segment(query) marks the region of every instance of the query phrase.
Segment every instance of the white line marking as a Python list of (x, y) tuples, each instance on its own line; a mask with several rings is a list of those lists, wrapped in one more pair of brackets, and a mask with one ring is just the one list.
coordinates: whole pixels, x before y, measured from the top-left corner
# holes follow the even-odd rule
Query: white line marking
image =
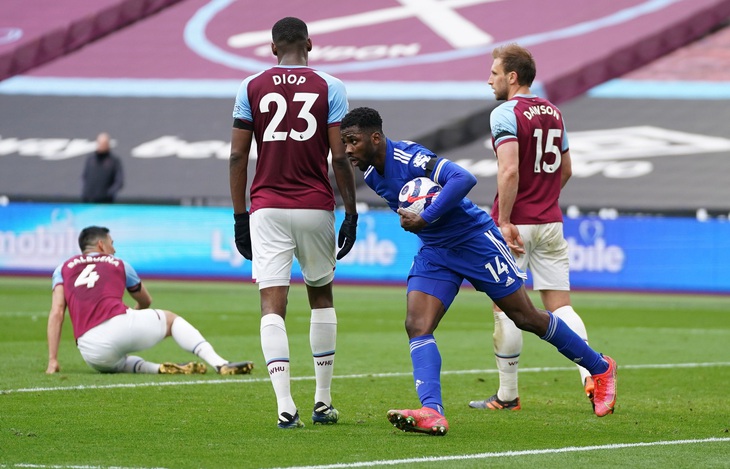
[[(219, 379), (187, 381), (173, 381), (130, 383), (121, 383), (105, 385), (84, 385), (60, 387), (25, 388), (0, 390), (0, 395), (16, 393), (84, 390), (151, 387), (160, 386), (187, 386), (194, 385), (229, 384), (270, 383), (269, 377), (263, 378)], [(633, 369), (655, 369), (723, 367), (730, 366), (730, 362), (712, 362), (710, 363), (691, 363), (619, 365), (620, 370)], [(335, 379), (388, 378), (412, 376), (412, 372), (392, 372), (390, 373), (369, 373), (334, 376)], [(576, 366), (566, 367), (549, 367), (521, 368), (518, 372), (523, 373), (574, 371)], [(462, 370), (442, 371), (441, 375), (495, 374), (499, 371), (495, 369), (482, 370), (477, 369), (473, 370)], [(314, 380), (314, 376), (291, 377), (292, 381)]]
[[(462, 460), (474, 460), (507, 457), (513, 457), (595, 451), (632, 448), (660, 446), (674, 446), (684, 444), (723, 443), (730, 442), (730, 438), (718, 438), (676, 440), (649, 442), (627, 443), (557, 448), (537, 450), (512, 451), (435, 457), (413, 458), (393, 460), (366, 461), (353, 463), (345, 463), (311, 466), (283, 466), (275, 469), (343, 469), (363, 467), (390, 466), (405, 464)], [(49, 465), (22, 463), (8, 465), (0, 464), (0, 468), (64, 469), (165, 469), (158, 467), (153, 468), (110, 466), (71, 465)]]
[(16, 312), (0, 312), (0, 317), (25, 317), (36, 318), (40, 317), (47, 318), (48, 315), (48, 311), (42, 312), (24, 312), (18, 311)]
[(398, 460), (385, 460), (364, 462), (311, 466), (295, 466), (283, 467), (274, 469), (338, 469), (364, 467), (391, 466), (404, 464), (464, 460), (473, 460), (503, 457), (528, 456), (536, 455), (605, 450), (658, 446), (669, 446), (683, 444), (694, 444), (720, 442), (730, 442), (730, 438), (709, 438), (700, 439), (631, 443), (587, 446), (583, 447), (571, 447), (537, 450), (511, 451), (492, 453), (482, 453), (467, 455), (461, 455), (402, 459)]

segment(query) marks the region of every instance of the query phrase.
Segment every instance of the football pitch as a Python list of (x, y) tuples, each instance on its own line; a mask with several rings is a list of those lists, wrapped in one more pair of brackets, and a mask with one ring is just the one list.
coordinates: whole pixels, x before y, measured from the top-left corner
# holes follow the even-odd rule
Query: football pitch
[[(282, 431), (276, 427), (276, 402), (260, 349), (258, 290), (251, 283), (146, 281), (156, 307), (177, 312), (197, 327), (225, 359), (255, 361), (253, 374), (242, 376), (101, 375), (92, 371), (82, 360), (73, 342), (70, 320), (66, 318), (60, 353), (61, 374), (47, 376), (46, 320), (50, 302), (50, 279), (0, 277), (0, 468), (355, 468), (364, 467), (437, 468), (570, 468), (575, 467), (730, 468), (730, 296), (663, 295), (574, 292), (573, 305), (585, 321), (592, 347), (615, 358), (618, 364), (618, 397), (615, 415), (595, 417), (580, 385), (577, 369), (548, 344), (527, 333), (520, 363), (521, 412), (499, 412), (470, 409), (467, 402), (494, 394), (498, 382), (492, 349), (493, 314), (485, 296), (465, 287), (435, 333), (443, 357), (442, 386), (450, 433), (444, 437), (402, 433), (385, 419), (388, 409), (420, 408), (412, 380), (407, 338), (404, 330), (405, 290), (403, 286), (377, 287), (335, 286), (339, 327), (332, 401), (340, 412), (340, 423), (329, 426), (311, 425), (314, 385), (308, 326), (310, 314), (303, 285), (291, 286), (287, 323), (291, 350), (292, 392), (306, 428)], [(194, 358), (170, 340), (138, 354), (153, 361), (188, 361)]]

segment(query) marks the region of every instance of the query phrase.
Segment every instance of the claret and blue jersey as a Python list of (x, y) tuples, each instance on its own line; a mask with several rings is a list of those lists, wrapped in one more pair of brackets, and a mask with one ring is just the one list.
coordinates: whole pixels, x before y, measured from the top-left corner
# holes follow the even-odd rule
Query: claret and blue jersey
[(234, 122), (252, 131), (258, 146), (255, 174), (250, 189), (250, 213), (262, 208), (311, 209), (332, 211), (335, 207), (335, 197), (330, 182), (327, 156), (330, 152), (328, 131), (331, 126), (338, 126), (347, 111), (348, 105), (345, 85), (338, 79), (325, 73), (306, 66), (290, 65), (280, 65), (248, 77), (241, 84), (238, 91), (233, 113)]
[[(398, 210), (398, 196), (403, 184), (417, 177), (428, 177), (443, 187), (438, 197), (421, 215), (429, 224), (417, 234), (424, 244), (438, 246), (452, 246), (460, 244), (466, 240), (484, 233), (496, 225), (487, 213), (477, 207), (466, 195), (476, 183), (476, 178), (466, 170), (445, 158), (439, 157), (420, 144), (408, 141), (394, 141), (386, 139), (387, 146), (384, 171), (382, 175), (373, 167), (368, 168), (364, 174), (365, 181), (376, 193), (384, 199), (393, 211)], [(436, 164), (430, 164), (432, 171), (427, 175), (427, 165), (433, 158)]]

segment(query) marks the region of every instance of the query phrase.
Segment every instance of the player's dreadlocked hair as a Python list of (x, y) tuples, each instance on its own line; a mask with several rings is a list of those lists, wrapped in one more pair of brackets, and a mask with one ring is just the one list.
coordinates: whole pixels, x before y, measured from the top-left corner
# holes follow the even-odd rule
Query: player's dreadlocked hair
[(79, 247), (83, 253), (87, 247), (93, 247), (96, 243), (98, 241), (107, 237), (109, 233), (109, 229), (105, 227), (94, 226), (90, 226), (83, 229), (80, 234), (78, 239)]
[(285, 17), (276, 22), (272, 29), (272, 39), (275, 44), (286, 43), (292, 44), (298, 42), (308, 40), (308, 29), (305, 22), (295, 17)]
[(376, 110), (368, 107), (359, 107), (352, 110), (346, 114), (339, 126), (343, 129), (354, 126), (358, 126), (362, 130), (374, 132), (377, 131), (382, 133), (382, 118)]

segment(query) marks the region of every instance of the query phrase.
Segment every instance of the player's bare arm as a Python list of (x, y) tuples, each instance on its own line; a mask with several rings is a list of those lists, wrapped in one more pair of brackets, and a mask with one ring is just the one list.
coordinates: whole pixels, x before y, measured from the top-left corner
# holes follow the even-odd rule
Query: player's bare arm
[(244, 129), (232, 128), (231, 149), (229, 164), (229, 169), (230, 189), (234, 212), (234, 214), (244, 213), (247, 209), (246, 201), (247, 171), (249, 155), (252, 139), (252, 131)]
[(65, 312), (66, 304), (63, 285), (59, 284), (54, 289), (52, 293), (52, 303), (49, 315), (47, 329), (48, 353), (48, 363), (46, 371), (47, 374), (52, 374), (60, 371), (60, 366), (58, 362), (58, 352)]
[(129, 292), (132, 297), (136, 302), (134, 309), (145, 309), (150, 307), (152, 303), (152, 298), (150, 294), (146, 288), (144, 284), (141, 284), (139, 290)]
[(516, 226), (511, 223), (511, 215), (517, 195), (519, 183), (519, 145), (515, 140), (501, 144), (497, 149), (498, 171), (499, 217), (498, 224), (507, 244), (514, 253), (519, 254), (524, 254), (524, 244), (522, 239)]
[(349, 160), (344, 143), (341, 137), (341, 130), (340, 126), (333, 126), (328, 128), (328, 137), (329, 145), (332, 156), (332, 168), (335, 175), (336, 181), (345, 209), (345, 218), (338, 232), (337, 246), (340, 248), (336, 256), (338, 260), (344, 258), (351, 250), (356, 240), (357, 234), (357, 221), (358, 217), (356, 205), (356, 195), (354, 173), (354, 169)]
[(345, 208), (345, 212), (349, 214), (356, 214), (356, 199), (355, 176), (354, 169), (349, 160), (345, 152), (345, 146), (342, 140), (339, 126), (333, 126), (328, 129), (329, 143), (332, 154), (332, 167), (340, 195)]
[(565, 186), (572, 175), (572, 162), (569, 150), (562, 154), (561, 159), (561, 190)]

